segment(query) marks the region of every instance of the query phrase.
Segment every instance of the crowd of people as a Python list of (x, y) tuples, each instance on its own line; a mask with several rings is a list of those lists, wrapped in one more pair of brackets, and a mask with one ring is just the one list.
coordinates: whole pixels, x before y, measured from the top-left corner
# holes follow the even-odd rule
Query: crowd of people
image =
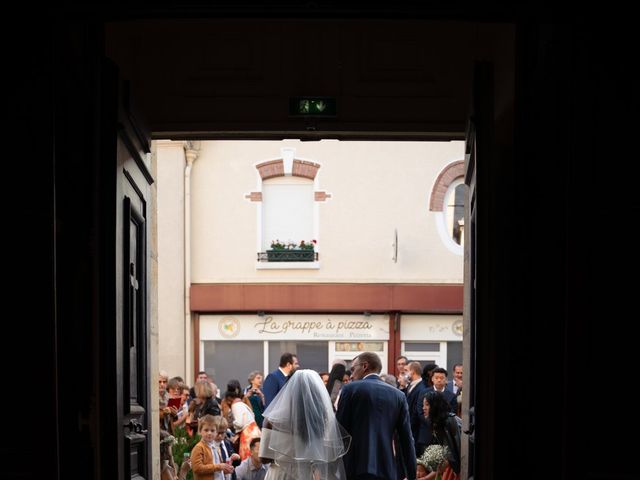
[[(260, 371), (250, 372), (245, 387), (237, 380), (230, 380), (223, 394), (205, 372), (199, 372), (195, 384), (190, 389), (180, 377), (171, 378), (162, 370), (159, 376), (162, 480), (186, 480), (190, 473), (195, 480), (362, 480), (368, 479), (401, 480), (430, 480), (439, 475), (443, 480), (457, 480), (460, 470), (460, 440), (462, 380), (462, 365), (453, 366), (453, 378), (449, 381), (447, 370), (431, 363), (424, 366), (403, 356), (397, 358), (395, 375), (381, 374), (382, 366), (377, 353), (364, 352), (353, 358), (349, 370), (344, 360), (335, 360), (329, 373), (301, 369), (297, 356), (291, 353), (281, 354), (279, 367), (264, 378)], [(171, 453), (177, 431), (185, 432), (194, 442), (178, 466)], [(444, 457), (434, 464), (433, 445), (443, 447)]]

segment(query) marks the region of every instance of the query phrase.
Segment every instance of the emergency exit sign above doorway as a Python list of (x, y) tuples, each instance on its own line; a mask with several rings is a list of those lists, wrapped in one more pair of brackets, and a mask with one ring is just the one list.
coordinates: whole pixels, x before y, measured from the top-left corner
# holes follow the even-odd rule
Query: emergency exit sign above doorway
[(336, 117), (337, 113), (337, 103), (335, 98), (329, 97), (291, 97), (289, 101), (289, 115), (299, 117)]

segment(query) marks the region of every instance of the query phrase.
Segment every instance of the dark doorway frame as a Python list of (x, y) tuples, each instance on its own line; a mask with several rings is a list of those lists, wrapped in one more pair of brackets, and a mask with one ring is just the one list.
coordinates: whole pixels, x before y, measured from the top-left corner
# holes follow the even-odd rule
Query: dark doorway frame
[[(513, 20), (517, 27), (517, 68), (513, 142), (497, 145), (498, 160), (489, 177), (499, 190), (484, 187), (491, 218), (487, 261), (491, 266), (491, 289), (483, 299), (493, 307), (492, 332), (500, 378), (493, 393), (496, 413), (494, 442), (481, 459), (490, 478), (535, 477), (552, 474), (558, 478), (633, 479), (632, 462), (613, 461), (601, 466), (593, 463), (593, 457), (633, 459), (631, 443), (625, 441), (628, 421), (610, 413), (608, 398), (603, 399), (596, 436), (615, 441), (599, 442), (594, 434), (592, 394), (609, 374), (615, 376), (621, 366), (635, 365), (635, 338), (627, 333), (633, 317), (638, 253), (622, 248), (609, 231), (640, 212), (637, 196), (629, 188), (618, 191), (625, 212), (609, 210), (602, 197), (603, 181), (622, 177), (635, 180), (639, 172), (627, 145), (611, 139), (635, 138), (636, 112), (631, 108), (636, 90), (629, 60), (635, 56), (633, 29), (604, 11), (541, 17), (526, 11), (422, 10), (423, 16)], [(25, 172), (24, 163), (8, 162), (8, 178), (27, 179), (29, 195), (6, 198), (7, 223), (21, 234), (11, 239), (8, 271), (12, 273), (11, 302), (23, 308), (20, 318), (9, 322), (8, 334), (27, 353), (19, 361), (18, 382), (36, 373), (41, 409), (22, 420), (17, 414), (7, 423), (18, 439), (7, 451), (9, 477), (28, 478), (32, 472), (54, 478), (105, 478), (99, 468), (113, 461), (112, 451), (92, 433), (96, 395), (110, 395), (99, 388), (96, 357), (84, 344), (99, 339), (98, 325), (91, 321), (101, 280), (90, 267), (100, 252), (91, 242), (96, 226), (91, 220), (100, 214), (93, 195), (100, 180), (96, 138), (109, 132), (86, 107), (100, 94), (91, 71), (101, 52), (101, 34), (104, 17), (134, 18), (149, 10), (113, 9), (109, 12), (47, 11), (16, 18), (32, 18), (30, 36), (14, 46), (8, 59), (14, 66), (7, 111), (11, 112), (9, 158), (22, 159), (27, 145), (37, 168)], [(605, 337), (602, 322), (615, 324), (621, 334), (603, 348), (615, 350), (615, 365), (600, 361), (597, 351)], [(54, 436), (35, 462), (25, 446), (32, 443), (35, 426)], [(150, 8), (151, 15), (187, 14), (187, 9)], [(67, 188), (86, 202), (73, 202), (73, 196), (55, 196)], [(557, 380), (551, 389), (541, 372), (552, 372)], [(616, 176), (603, 159), (616, 159)], [(390, 7), (382, 13), (408, 14)], [(299, 8), (291, 7), (291, 16), (302, 14)], [(496, 118), (496, 128), (504, 128), (503, 119)], [(545, 358), (536, 357), (542, 347)], [(540, 451), (548, 452), (541, 463)]]

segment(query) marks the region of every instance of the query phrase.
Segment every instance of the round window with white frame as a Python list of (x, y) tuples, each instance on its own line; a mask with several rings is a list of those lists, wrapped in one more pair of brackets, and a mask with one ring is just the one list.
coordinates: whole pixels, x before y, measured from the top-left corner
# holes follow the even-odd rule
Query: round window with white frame
[(445, 197), (445, 208), (444, 212), (445, 220), (448, 236), (457, 244), (463, 246), (464, 216), (464, 206), (465, 186), (462, 177), (453, 182), (449, 187)]
[(430, 210), (434, 212), (438, 234), (448, 250), (458, 255), (463, 255), (464, 237), (464, 208), (466, 188), (463, 175), (464, 165), (462, 160), (449, 165), (441, 172), (436, 181), (431, 196)]

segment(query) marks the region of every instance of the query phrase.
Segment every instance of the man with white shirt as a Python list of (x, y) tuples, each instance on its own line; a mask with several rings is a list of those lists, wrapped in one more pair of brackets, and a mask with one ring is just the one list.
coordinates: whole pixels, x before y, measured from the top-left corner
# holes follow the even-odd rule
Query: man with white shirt
[(236, 469), (237, 480), (264, 480), (269, 467), (261, 462), (259, 454), (260, 448), (260, 438), (253, 438), (250, 443), (250, 456), (243, 461)]
[(398, 384), (399, 389), (406, 393), (407, 388), (408, 384), (407, 381), (407, 368), (409, 361), (406, 356), (402, 355), (396, 359), (396, 376)]
[(447, 401), (451, 407), (451, 412), (456, 414), (457, 410), (457, 398), (455, 394), (450, 390), (446, 389), (447, 381), (447, 370), (443, 368), (439, 367), (433, 370), (431, 378), (434, 386), (428, 388), (428, 390), (433, 390), (442, 393), (444, 397)]
[(447, 389), (452, 391), (456, 396), (459, 395), (462, 389), (462, 384), (463, 368), (462, 364), (455, 364), (453, 367), (453, 379), (447, 383)]
[(299, 366), (298, 359), (296, 355), (288, 352), (281, 355), (279, 368), (268, 375), (264, 381), (262, 389), (264, 396), (265, 410), (283, 386), (287, 379)]

